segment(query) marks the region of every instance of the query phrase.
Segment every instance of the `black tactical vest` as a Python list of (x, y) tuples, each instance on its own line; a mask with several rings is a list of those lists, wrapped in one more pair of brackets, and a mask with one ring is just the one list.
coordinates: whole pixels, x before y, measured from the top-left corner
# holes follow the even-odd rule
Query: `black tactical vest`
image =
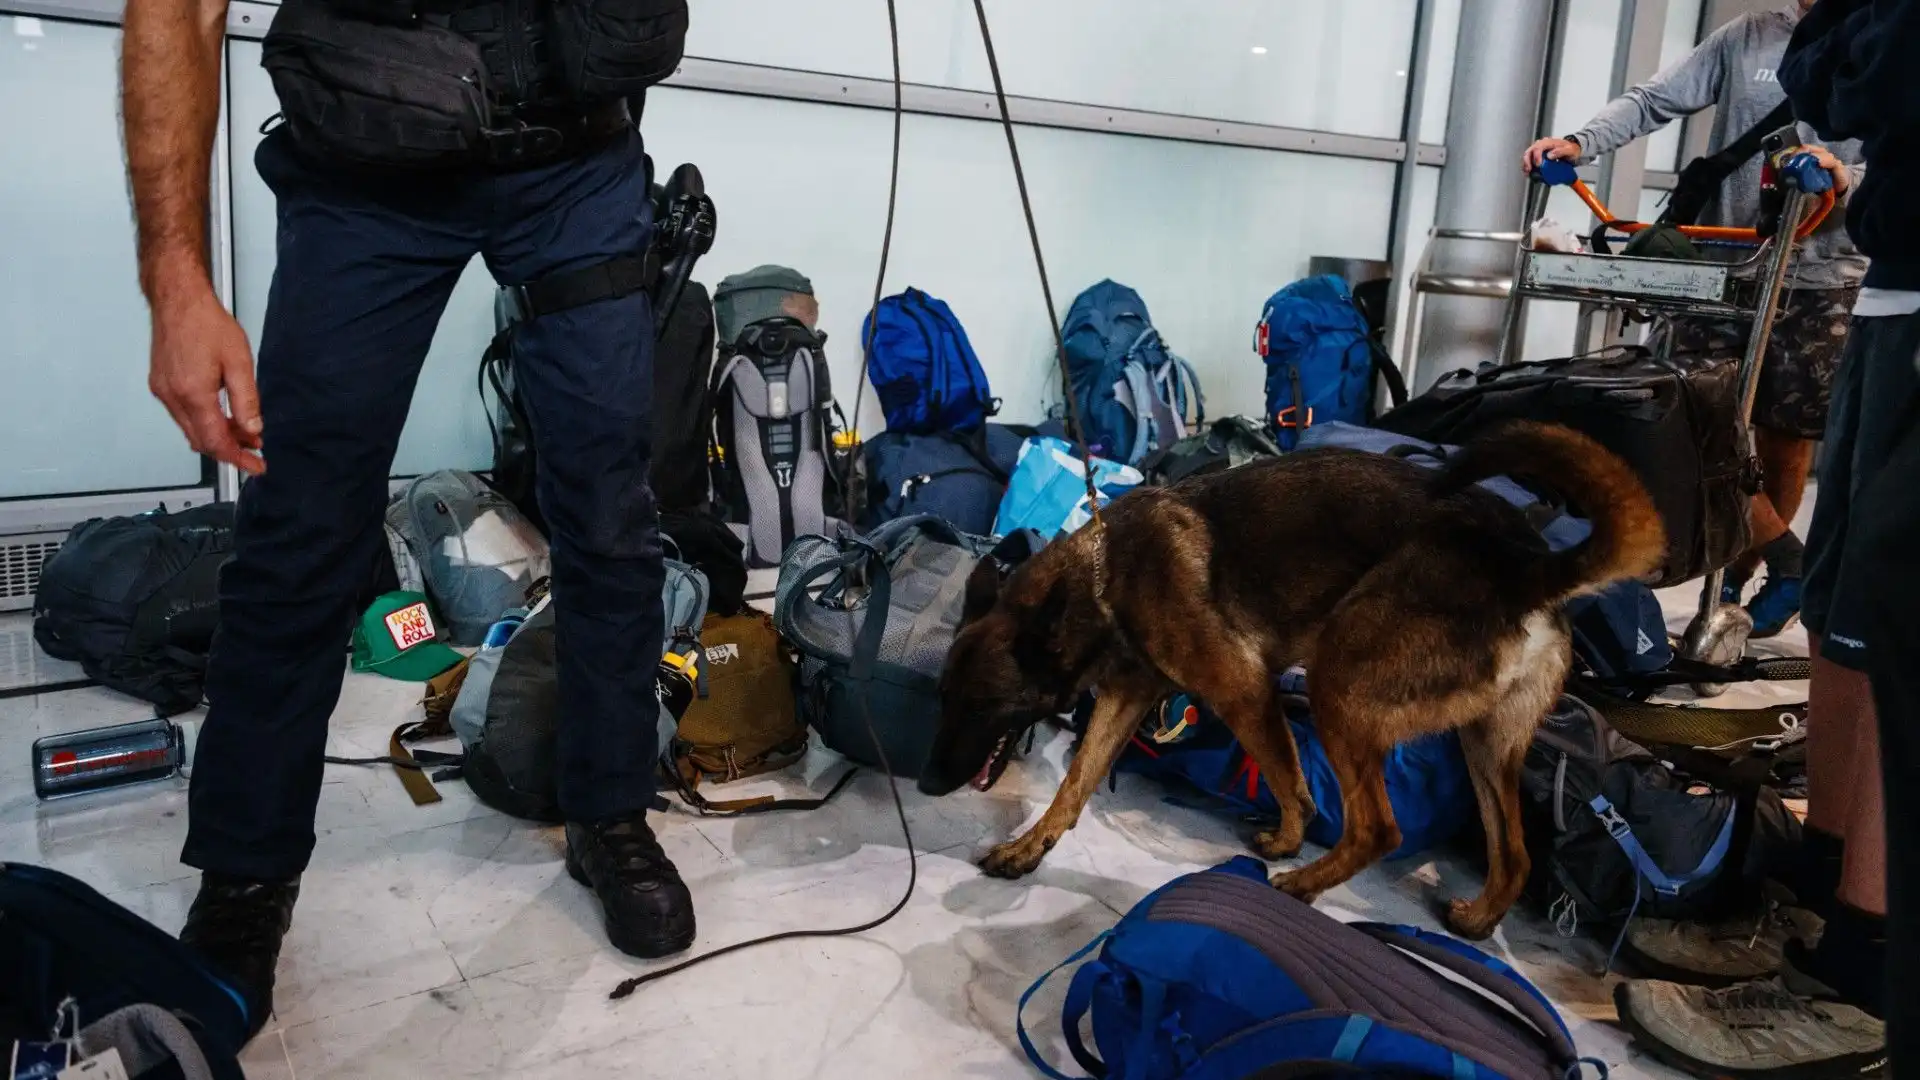
[(682, 56), (688, 20), (686, 0), (285, 0), (264, 39), (262, 61), (273, 81), (290, 133), (303, 150), (355, 164), (427, 168), (475, 164), (513, 167), (553, 160), (630, 121), (624, 104), (672, 73)]

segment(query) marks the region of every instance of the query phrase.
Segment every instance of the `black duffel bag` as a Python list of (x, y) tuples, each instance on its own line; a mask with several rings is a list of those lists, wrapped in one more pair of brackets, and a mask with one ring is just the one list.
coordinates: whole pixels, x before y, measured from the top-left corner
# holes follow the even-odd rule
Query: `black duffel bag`
[(1592, 355), (1453, 372), (1416, 398), (1378, 418), (1376, 427), (1433, 442), (1459, 444), (1502, 422), (1517, 419), (1562, 424), (1594, 438), (1633, 467), (1651, 495), (1668, 532), (1668, 557), (1652, 586), (1658, 588), (1679, 584), (1728, 565), (1746, 549), (1750, 541), (1749, 500), (1758, 487), (1756, 472), (1738, 432), (1738, 358), (1729, 357), (1658, 359), (1644, 348), (1631, 347)]
[(205, 665), (218, 619), (217, 576), (232, 551), (234, 504), (218, 502), (167, 514), (163, 508), (136, 516), (95, 519), (79, 524), (42, 568), (34, 603), (34, 636), (41, 649), (54, 658), (78, 662), (90, 678), (111, 689), (151, 702), (165, 715), (187, 711), (200, 704)]

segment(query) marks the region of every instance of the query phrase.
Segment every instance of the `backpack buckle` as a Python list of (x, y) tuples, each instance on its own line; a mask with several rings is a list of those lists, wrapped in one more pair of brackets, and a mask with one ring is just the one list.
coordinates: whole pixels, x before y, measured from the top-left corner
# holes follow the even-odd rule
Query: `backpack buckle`
[(1275, 414), (1274, 423), (1277, 428), (1286, 429), (1298, 429), (1303, 430), (1311, 426), (1314, 422), (1313, 408), (1309, 406), (1304, 407), (1305, 422), (1298, 422), (1298, 416), (1303, 411), (1301, 406), (1287, 406)]

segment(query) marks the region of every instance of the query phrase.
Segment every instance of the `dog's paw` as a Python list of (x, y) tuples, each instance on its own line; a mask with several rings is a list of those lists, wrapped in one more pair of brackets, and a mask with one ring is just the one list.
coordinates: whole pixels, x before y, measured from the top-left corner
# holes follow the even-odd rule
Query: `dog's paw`
[(1498, 917), (1489, 918), (1476, 902), (1463, 899), (1454, 899), (1447, 905), (1446, 924), (1457, 936), (1469, 940), (1483, 940), (1489, 937), (1500, 921)]
[(990, 876), (1008, 879), (1017, 879), (1033, 872), (1053, 845), (1051, 841), (1042, 842), (1029, 835), (996, 846), (989, 851), (979, 864), (983, 872)]
[(1270, 884), (1275, 888), (1309, 904), (1316, 902), (1320, 892), (1303, 887), (1301, 872), (1296, 870), (1277, 873), (1270, 880)]
[(1277, 861), (1296, 857), (1304, 844), (1304, 831), (1283, 826), (1277, 829), (1261, 831), (1253, 837), (1252, 849), (1264, 860)]

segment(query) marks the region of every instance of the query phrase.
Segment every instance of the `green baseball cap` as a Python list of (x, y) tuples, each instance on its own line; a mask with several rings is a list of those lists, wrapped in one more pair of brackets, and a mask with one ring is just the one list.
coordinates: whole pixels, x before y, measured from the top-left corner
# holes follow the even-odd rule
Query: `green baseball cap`
[(353, 631), (351, 664), (354, 671), (372, 672), (403, 681), (425, 682), (451, 668), (464, 658), (459, 652), (439, 642), (439, 634), (426, 596), (416, 592), (392, 592), (382, 596), (371, 605)]

